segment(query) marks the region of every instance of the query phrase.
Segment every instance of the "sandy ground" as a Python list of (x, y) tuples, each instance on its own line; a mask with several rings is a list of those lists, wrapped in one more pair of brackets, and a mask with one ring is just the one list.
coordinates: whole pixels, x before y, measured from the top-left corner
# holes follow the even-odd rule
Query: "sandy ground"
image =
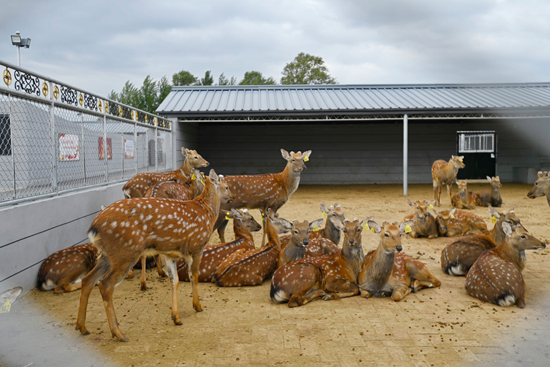
[[(527, 284), (526, 309), (505, 308), (482, 302), (467, 295), (464, 289), (464, 278), (447, 276), (440, 268), (440, 252), (451, 239), (441, 238), (432, 240), (403, 237), (404, 252), (421, 259), (442, 282), (441, 288), (423, 290), (395, 304), (388, 298), (367, 300), (357, 297), (328, 302), (320, 300), (296, 309), (272, 303), (269, 297), (269, 281), (258, 287), (236, 288), (219, 288), (212, 284), (199, 284), (199, 290), (204, 312), (197, 313), (192, 309), (190, 283), (180, 283), (179, 308), (184, 326), (175, 326), (170, 319), (170, 282), (165, 278), (159, 278), (153, 270), (148, 271), (149, 291), (139, 291), (139, 269), (134, 279), (125, 281), (115, 291), (115, 307), (121, 328), (130, 341), (122, 344), (111, 337), (98, 288), (91, 294), (86, 324), (92, 335), (82, 336), (74, 329), (80, 291), (59, 295), (48, 292), (33, 291), (16, 302), (9, 314), (0, 314), (0, 365), (13, 366), (73, 365), (84, 366), (299, 365), (370, 366), (422, 366), (503, 365), (510, 366), (549, 365), (548, 350), (550, 329), (548, 289), (548, 250), (527, 253), (527, 266), (523, 273)], [(281, 216), (291, 220), (321, 218), (319, 203), (342, 205), (348, 219), (376, 216), (377, 221), (397, 221), (413, 210), (405, 202), (400, 185), (371, 185), (367, 186), (305, 186), (300, 188), (280, 211)], [(503, 184), (502, 191), (505, 211), (513, 206), (527, 229), (547, 244), (550, 237), (548, 214), (550, 210), (545, 198), (531, 200), (525, 196), (531, 185)], [(432, 199), (431, 185), (411, 185), (408, 198), (415, 199)], [(380, 238), (369, 232), (363, 232), (364, 251), (375, 249)], [(484, 217), (491, 228), (487, 208), (477, 207), (474, 212)], [(442, 197), (442, 208), (450, 208), (446, 192)], [(469, 188), (488, 191), (489, 185), (479, 184)], [(218, 243), (218, 235), (212, 235), (211, 243)], [(257, 245), (262, 237), (258, 232), (255, 236)]]

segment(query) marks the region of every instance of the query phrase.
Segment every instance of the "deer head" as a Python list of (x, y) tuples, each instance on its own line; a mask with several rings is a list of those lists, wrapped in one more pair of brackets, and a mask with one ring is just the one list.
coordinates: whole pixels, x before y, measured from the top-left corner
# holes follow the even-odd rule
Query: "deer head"
[(292, 172), (302, 172), (307, 168), (304, 162), (307, 162), (311, 153), (311, 149), (303, 153), (303, 154), (299, 151), (295, 153), (292, 150), (289, 154), (286, 150), (282, 149), (281, 148), (281, 152), (284, 159), (287, 160), (287, 167), (289, 167)]
[(295, 219), (292, 223), (291, 233), (291, 237), (290, 242), (297, 246), (306, 247), (309, 245), (309, 237), (311, 232), (314, 231), (319, 230), (322, 223), (324, 219), (319, 219), (310, 223), (305, 219), (302, 223)]
[(516, 251), (521, 254), (525, 250), (530, 250), (543, 249), (547, 246), (539, 240), (534, 237), (530, 234), (522, 227), (516, 227), (514, 230), (508, 223), (504, 222), (502, 224), (503, 230), (506, 235), (508, 245), (512, 246)]
[(406, 199), (406, 201), (410, 206), (415, 208), (415, 215), (418, 220), (422, 220), (427, 216), (429, 215), (428, 211), (429, 207), (435, 203), (435, 200), (430, 201), (422, 200), (417, 201), (413, 201), (409, 199)]
[(453, 166), (453, 168), (457, 169), (457, 170), (465, 167), (465, 165), (463, 162), (463, 160), (464, 156), (455, 156), (453, 155), (449, 163)]
[(493, 189), (497, 189), (501, 187), (502, 186), (500, 180), (499, 176), (496, 176), (491, 178), (490, 176), (486, 176), (486, 177), (492, 188)]
[(404, 222), (400, 225), (398, 225), (398, 222), (389, 223), (385, 221), (381, 225), (373, 220), (368, 220), (368, 226), (373, 232), (381, 237), (380, 243), (386, 253), (388, 254), (402, 251), (401, 240), (400, 236), (405, 234), (405, 229), (407, 225), (411, 225), (413, 221), (409, 220)]
[(457, 209), (453, 208), (452, 210), (448, 210), (446, 209), (437, 211), (433, 211), (436, 218), (440, 233), (443, 234), (447, 232), (448, 228), (449, 221), (454, 218), (454, 214), (455, 214)]
[(542, 196), (546, 195), (549, 191), (550, 187), (550, 179), (547, 172), (538, 171), (537, 178), (532, 188), (528, 193), (527, 196), (532, 199)]
[(193, 168), (205, 167), (209, 166), (209, 162), (204, 159), (201, 155), (196, 152), (196, 150), (190, 150), (183, 147), (182, 148), (182, 154), (185, 158), (186, 156), (186, 161), (188, 161), (188, 164)]
[(246, 227), (250, 232), (254, 232), (258, 231), (262, 228), (261, 224), (256, 221), (253, 216), (249, 213), (247, 209), (243, 209), (239, 210), (235, 209), (231, 209), (231, 212), (227, 213), (227, 217), (231, 218), (239, 223), (236, 223), (241, 227)]

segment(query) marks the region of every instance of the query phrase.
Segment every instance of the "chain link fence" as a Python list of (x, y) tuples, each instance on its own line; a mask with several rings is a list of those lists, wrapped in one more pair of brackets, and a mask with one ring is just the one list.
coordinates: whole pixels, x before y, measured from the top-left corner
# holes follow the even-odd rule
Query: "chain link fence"
[(172, 167), (172, 136), (170, 122), (162, 118), (80, 90), (0, 61), (0, 67), (4, 68), (3, 81), (0, 85), (0, 205), (10, 204), (14, 202), (46, 195), (53, 195), (76, 189), (126, 180), (138, 173), (163, 171)]

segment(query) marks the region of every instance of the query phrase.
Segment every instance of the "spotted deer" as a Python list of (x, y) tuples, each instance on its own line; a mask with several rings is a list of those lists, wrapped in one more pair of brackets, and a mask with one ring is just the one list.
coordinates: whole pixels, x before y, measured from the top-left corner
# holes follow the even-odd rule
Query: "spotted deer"
[(361, 221), (357, 219), (350, 221), (346, 219), (343, 223), (338, 224), (344, 235), (342, 251), (334, 254), (300, 259), (289, 263), (277, 269), (272, 277), (270, 295), (273, 302), (278, 303), (288, 302), (288, 307), (295, 307), (302, 306), (320, 297), (324, 300), (330, 300), (349, 297), (359, 294), (359, 288), (357, 284), (357, 278), (364, 260), (364, 255), (362, 247), (362, 231), (368, 219)]
[(91, 242), (67, 248), (53, 253), (42, 263), (38, 273), (37, 287), (41, 290), (46, 291), (53, 289), (55, 294), (74, 291), (81, 288), (81, 279), (92, 270), (96, 263), (100, 255), (100, 251)]
[(165, 181), (176, 179), (176, 180), (185, 181), (187, 177), (191, 177), (193, 173), (192, 171), (194, 168), (207, 167), (210, 163), (207, 161), (194, 150), (190, 150), (182, 147), (182, 154), (186, 157), (181, 167), (174, 171), (163, 173), (152, 173), (154, 172), (141, 173), (134, 176), (123, 186), (123, 191), (125, 198), (131, 198), (144, 197), (148, 189), (158, 183)]
[(502, 204), (502, 200), (501, 196), (500, 191), (501, 184), (499, 176), (493, 177), (485, 176), (489, 182), (491, 186), (491, 192), (474, 192), (475, 199), (475, 206), (482, 206), (486, 207), (490, 206), (495, 207), (500, 207)]
[(459, 209), (474, 209), (476, 205), (477, 195), (473, 192), (467, 190), (467, 180), (457, 180), (457, 184), (459, 192), (452, 197), (451, 202), (452, 206)]
[[(227, 215), (233, 219), (233, 227), (235, 240), (230, 242), (216, 245), (206, 245), (202, 256), (198, 274), (198, 282), (211, 282), (214, 274), (221, 263), (229, 256), (236, 251), (241, 250), (251, 250), (255, 249), (254, 240), (251, 232), (259, 231), (262, 227), (250, 214), (247, 209), (239, 210), (232, 209)], [(189, 274), (188, 265), (185, 259), (180, 259), (177, 264), (178, 270), (178, 274), (180, 281), (190, 281)]]
[(361, 297), (367, 298), (376, 297), (391, 297), (393, 301), (400, 301), (410, 293), (419, 291), (424, 288), (439, 287), (441, 283), (427, 268), (421, 261), (417, 260), (402, 252), (401, 235), (405, 234), (405, 228), (411, 221), (406, 221), (400, 224), (383, 222), (382, 225), (370, 219), (367, 223), (372, 232), (380, 236), (380, 242), (377, 249), (369, 252), (366, 256), (358, 277), (358, 284), (360, 289)]
[(305, 220), (301, 223), (298, 220), (292, 221), (291, 236), (285, 247), (280, 252), (278, 260), (277, 267), (280, 267), (288, 262), (303, 258), (310, 241), (309, 239), (312, 232), (319, 231), (319, 227), (323, 221), (323, 219), (319, 219), (310, 223), (309, 221)]
[(519, 226), (514, 229), (505, 221), (502, 225), (503, 230), (506, 235), (504, 242), (497, 247), (483, 252), (467, 273), (465, 287), (468, 294), (483, 301), (493, 303), (504, 307), (516, 304), (520, 308), (524, 308), (526, 288), (522, 272), (525, 267), (526, 261), (525, 250), (545, 249), (546, 245)]
[(438, 237), (438, 231), (436, 218), (429, 213), (428, 209), (433, 206), (434, 201), (428, 201), (424, 200), (414, 201), (406, 199), (407, 204), (415, 208), (415, 213), (405, 216), (402, 223), (410, 220), (414, 221), (407, 231), (413, 238), (424, 237), (431, 239)]
[(449, 210), (446, 209), (442, 210), (434, 211), (434, 215), (437, 221), (439, 236), (446, 237), (481, 234), (488, 231), (485, 221), (479, 216), (471, 212), (455, 209)]
[(461, 276), (465, 275), (473, 264), (482, 253), (499, 245), (504, 241), (505, 237), (502, 224), (506, 223), (514, 229), (518, 227), (525, 229), (516, 215), (514, 209), (500, 213), (496, 209), (489, 207), (489, 213), (495, 226), (487, 233), (462, 237), (450, 243), (442, 250), (441, 257), (441, 266), (443, 271), (448, 274), (454, 276)]
[[(285, 169), (279, 173), (252, 175), (247, 175), (227, 176), (226, 180), (231, 190), (235, 195), (235, 200), (229, 205), (222, 206), (222, 209), (228, 210), (235, 208), (262, 209), (265, 213), (269, 208), (275, 213), (287, 202), (289, 198), (297, 189), (300, 182), (301, 172), (307, 168), (304, 162), (307, 162), (311, 153), (311, 149), (303, 153), (299, 151), (295, 153), (281, 149), (282, 156), (287, 162)], [(218, 233), (222, 242), (226, 242), (224, 234), (227, 222), (224, 222), (218, 229)], [(265, 224), (262, 240), (262, 246), (264, 245), (266, 236)]]
[(94, 284), (99, 281), (99, 288), (104, 304), (111, 333), (121, 341), (127, 341), (119, 327), (115, 314), (113, 303), (114, 288), (128, 271), (142, 255), (151, 255), (162, 254), (172, 281), (172, 320), (177, 326), (182, 324), (177, 305), (177, 292), (179, 281), (176, 263), (177, 258), (185, 257), (190, 267), (192, 283), (193, 308), (197, 311), (202, 311), (198, 291), (198, 271), (203, 250), (212, 232), (214, 222), (218, 215), (221, 202), (231, 197), (231, 193), (227, 184), (211, 169), (202, 194), (193, 200), (187, 201), (159, 198), (138, 198), (122, 200), (114, 203), (98, 214), (87, 233), (91, 242), (103, 252), (94, 269), (83, 278), (76, 328), (83, 334), (90, 334), (85, 325), (88, 300)]
[(219, 286), (226, 287), (249, 286), (254, 286), (261, 285), (266, 278), (272, 275), (277, 267), (277, 263), (280, 251), (280, 246), (278, 234), (273, 224), (276, 219), (272, 210), (268, 208), (265, 222), (268, 239), (267, 244), (263, 247), (247, 251), (243, 249), (236, 251), (221, 263), (213, 276), (212, 282)]
[(436, 206), (440, 206), (440, 198), (442, 185), (445, 184), (447, 189), (450, 200), (452, 199), (451, 191), (453, 182), (455, 182), (458, 170), (465, 167), (463, 160), (464, 156), (454, 156), (454, 154), (448, 162), (441, 160), (437, 160), (433, 163), (431, 173), (432, 171), (433, 187), (434, 197)]
[(546, 196), (548, 204), (550, 206), (550, 178), (547, 171), (543, 172), (539, 171), (537, 175), (537, 178), (534, 183), (532, 189), (528, 192), (527, 196), (532, 199), (543, 196)]

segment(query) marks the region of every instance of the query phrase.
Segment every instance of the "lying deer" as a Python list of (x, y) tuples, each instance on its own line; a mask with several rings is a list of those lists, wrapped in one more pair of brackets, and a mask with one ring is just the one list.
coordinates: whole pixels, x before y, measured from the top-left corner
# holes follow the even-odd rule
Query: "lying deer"
[[(304, 162), (308, 161), (311, 153), (311, 149), (303, 153), (299, 151), (297, 153), (291, 152), (281, 149), (282, 156), (287, 162), (285, 169), (279, 173), (255, 175), (249, 175), (227, 176), (226, 181), (236, 198), (230, 205), (223, 205), (222, 209), (229, 210), (232, 208), (237, 208), (260, 209), (267, 213), (267, 209), (271, 209), (274, 213), (287, 202), (289, 198), (298, 188), (300, 181), (301, 172), (307, 168)], [(227, 221), (218, 228), (218, 233), (222, 242), (226, 242), (224, 234)], [(264, 245), (266, 236), (265, 224), (262, 240), (262, 246)]]
[(364, 255), (361, 242), (361, 235), (367, 219), (361, 222), (357, 219), (350, 221), (346, 220), (338, 225), (344, 234), (343, 247), (341, 251), (335, 254), (306, 258), (291, 262), (281, 267), (275, 271), (271, 283), (270, 295), (273, 302), (278, 303), (288, 302), (288, 307), (295, 307), (302, 306), (320, 297), (324, 300), (329, 300), (349, 297), (359, 294), (359, 289), (357, 285), (357, 278), (364, 260)]
[(268, 241), (266, 245), (260, 248), (247, 251), (243, 249), (236, 251), (221, 263), (213, 276), (212, 282), (219, 286), (227, 287), (246, 286), (254, 286), (261, 285), (266, 278), (272, 275), (276, 268), (280, 252), (280, 246), (278, 234), (273, 224), (276, 219), (272, 210), (268, 209), (265, 223), (268, 237)]
[(459, 238), (449, 244), (442, 250), (441, 259), (441, 266), (443, 271), (449, 275), (458, 276), (464, 276), (483, 251), (493, 248), (501, 244), (504, 240), (505, 236), (502, 225), (504, 223), (508, 223), (514, 230), (517, 226), (526, 229), (521, 225), (520, 220), (516, 215), (514, 209), (509, 211), (505, 211), (501, 214), (495, 209), (489, 206), (489, 213), (492, 219), (495, 224), (491, 231), (484, 234), (473, 235)]
[(437, 221), (439, 236), (444, 236), (449, 237), (480, 234), (484, 233), (488, 231), (487, 226), (484, 220), (476, 214), (454, 208), (451, 210), (446, 210), (433, 211)]
[(55, 294), (74, 291), (81, 288), (81, 279), (92, 270), (96, 263), (100, 255), (100, 251), (91, 242), (67, 248), (53, 253), (43, 262), (39, 270), (38, 275), (37, 288), (43, 291), (54, 290)]
[(499, 176), (491, 177), (487, 176), (487, 180), (488, 180), (491, 186), (491, 192), (474, 192), (475, 198), (476, 198), (475, 203), (476, 206), (482, 206), (486, 207), (490, 206), (495, 207), (500, 207), (502, 204), (502, 199), (500, 194), (500, 190), (501, 184)]
[(98, 214), (87, 233), (91, 242), (102, 251), (102, 255), (91, 272), (82, 279), (82, 287), (76, 329), (85, 335), (90, 333), (85, 326), (86, 315), (88, 300), (94, 284), (98, 281), (112, 335), (117, 337), (120, 341), (128, 341), (118, 326), (113, 304), (113, 293), (116, 285), (123, 280), (123, 277), (142, 255), (151, 255), (162, 254), (172, 281), (172, 320), (177, 326), (182, 324), (177, 305), (177, 292), (179, 281), (176, 263), (177, 258), (185, 257), (190, 267), (190, 277), (192, 281), (193, 308), (197, 311), (202, 311), (198, 293), (198, 271), (203, 250), (210, 237), (215, 220), (218, 216), (221, 202), (231, 197), (231, 193), (223, 178), (219, 179), (215, 171), (211, 170), (202, 194), (193, 200), (186, 201), (158, 198), (141, 198), (127, 199), (116, 202)]
[(432, 171), (433, 186), (435, 205), (440, 206), (440, 201), (441, 189), (443, 184), (447, 185), (447, 189), (450, 200), (452, 199), (451, 189), (453, 182), (455, 182), (458, 170), (465, 167), (465, 164), (463, 162), (463, 156), (454, 156), (454, 154), (448, 162), (442, 160), (438, 160), (433, 163), (431, 173)]
[[(236, 251), (241, 250), (251, 250), (255, 249), (254, 240), (251, 232), (259, 231), (262, 227), (250, 214), (247, 209), (239, 210), (232, 209), (232, 211), (228, 213), (228, 217), (233, 219), (233, 227), (235, 240), (227, 243), (216, 245), (206, 245), (203, 252), (199, 269), (199, 282), (212, 282), (213, 276), (220, 264), (229, 256)], [(178, 270), (178, 276), (181, 281), (190, 281), (188, 265), (185, 259), (180, 259), (177, 264)]]
[(483, 252), (472, 266), (466, 277), (465, 287), (468, 294), (483, 301), (493, 303), (504, 307), (516, 304), (520, 308), (525, 308), (525, 298), (526, 286), (521, 272), (525, 267), (526, 258), (525, 250), (545, 249), (546, 245), (531, 235), (524, 229), (518, 226), (514, 230), (508, 223), (504, 222), (502, 227), (506, 237), (503, 243), (497, 247)]
[(323, 219), (319, 219), (310, 223), (306, 220), (300, 222), (296, 220), (292, 222), (291, 235), (286, 245), (282, 250), (279, 255), (277, 266), (278, 268), (287, 263), (305, 257), (306, 249), (310, 243), (310, 236), (313, 231), (320, 231), (319, 227), (323, 221)]
[(182, 147), (182, 154), (186, 157), (181, 167), (175, 171), (164, 173), (141, 173), (134, 176), (123, 186), (123, 191), (125, 198), (129, 198), (144, 197), (148, 189), (158, 183), (174, 179), (182, 181), (186, 181), (186, 177), (191, 177), (193, 173), (192, 171), (194, 168), (207, 167), (210, 163), (207, 161), (194, 150), (190, 150)]
[(427, 268), (425, 264), (401, 252), (402, 248), (400, 236), (405, 234), (405, 228), (411, 221), (402, 222), (398, 227), (397, 221), (391, 224), (384, 221), (381, 225), (369, 219), (368, 227), (380, 236), (380, 243), (377, 249), (369, 252), (366, 256), (358, 277), (358, 284), (360, 289), (361, 297), (367, 298), (376, 297), (391, 297), (393, 301), (399, 301), (411, 292), (416, 292), (424, 288), (433, 287), (439, 287), (441, 283)]
[(457, 184), (459, 192), (452, 197), (451, 202), (452, 206), (459, 209), (474, 209), (476, 205), (477, 195), (473, 192), (467, 190), (467, 180), (457, 180)]
[(537, 175), (537, 178), (532, 188), (528, 193), (527, 196), (532, 199), (543, 196), (546, 196), (548, 204), (550, 206), (550, 178), (547, 171), (543, 172), (539, 171)]
[(415, 213), (405, 216), (402, 223), (410, 220), (414, 221), (407, 231), (413, 238), (424, 237), (431, 239), (438, 237), (438, 231), (436, 218), (429, 213), (428, 209), (433, 206), (434, 200), (429, 202), (425, 200), (415, 201), (406, 198), (406, 202), (411, 206), (415, 208)]

